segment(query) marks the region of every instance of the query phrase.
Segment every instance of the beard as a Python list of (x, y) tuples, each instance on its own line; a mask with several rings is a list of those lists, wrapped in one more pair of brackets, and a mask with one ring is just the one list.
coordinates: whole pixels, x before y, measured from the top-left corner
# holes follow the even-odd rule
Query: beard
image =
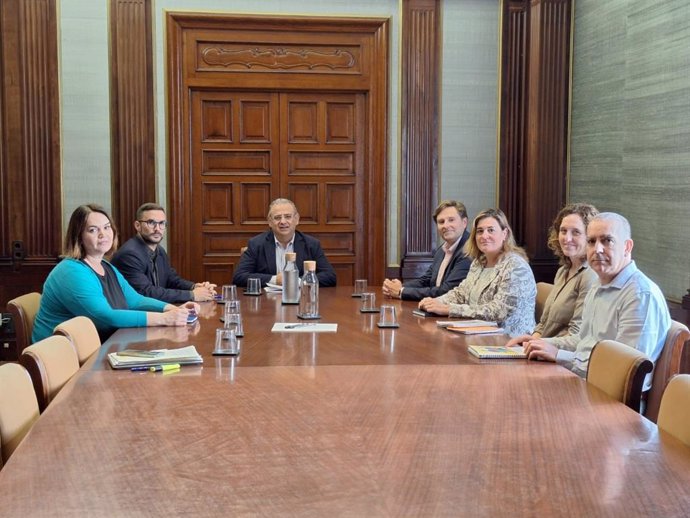
[(155, 234), (145, 235), (140, 233), (140, 235), (143, 241), (147, 244), (151, 245), (155, 245), (159, 244), (162, 240), (162, 234)]

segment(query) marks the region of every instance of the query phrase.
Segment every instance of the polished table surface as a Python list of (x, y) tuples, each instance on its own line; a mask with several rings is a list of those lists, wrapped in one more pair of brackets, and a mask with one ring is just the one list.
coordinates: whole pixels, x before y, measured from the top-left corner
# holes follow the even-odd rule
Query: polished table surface
[[(478, 360), (467, 353), (467, 339), (436, 327), (434, 320), (412, 316), (413, 303), (396, 301), (401, 328), (393, 330), (376, 328), (377, 315), (360, 314), (349, 287), (321, 290), (322, 322), (338, 322), (338, 333), (270, 333), (274, 321), (295, 322), (296, 306), (281, 306), (278, 294), (242, 298), (245, 333), (239, 358), (210, 356), (222, 306), (204, 304), (199, 324), (189, 328), (130, 329), (118, 331), (60, 392), (0, 473), (0, 516), (13, 516), (307, 515), (360, 516), (687, 516), (690, 512), (690, 449), (660, 431), (653, 424), (559, 366), (543, 362)], [(174, 347), (195, 344), (204, 358), (204, 365), (185, 367), (176, 373), (136, 373), (110, 370), (104, 354), (126, 348)], [(502, 343), (501, 336), (470, 337), (470, 343)]]

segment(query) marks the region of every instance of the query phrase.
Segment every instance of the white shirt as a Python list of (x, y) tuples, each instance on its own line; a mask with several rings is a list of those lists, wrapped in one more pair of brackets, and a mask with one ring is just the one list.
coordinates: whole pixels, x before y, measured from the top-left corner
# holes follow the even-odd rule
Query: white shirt
[[(557, 354), (556, 361), (564, 365), (582, 377), (586, 376), (590, 354), (595, 344), (604, 339), (614, 340), (635, 348), (645, 353), (655, 364), (662, 351), (671, 322), (668, 306), (659, 287), (641, 272), (632, 260), (608, 285), (602, 285), (597, 280), (588, 293), (584, 303), (581, 328), (579, 334), (545, 339), (560, 349)], [(652, 373), (645, 378), (643, 390), (651, 388)]]

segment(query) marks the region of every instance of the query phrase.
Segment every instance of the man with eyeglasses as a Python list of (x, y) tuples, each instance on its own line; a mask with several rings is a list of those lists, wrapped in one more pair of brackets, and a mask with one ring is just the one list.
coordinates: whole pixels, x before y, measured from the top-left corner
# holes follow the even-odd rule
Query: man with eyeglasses
[(181, 278), (171, 266), (166, 250), (160, 245), (167, 226), (166, 215), (162, 206), (154, 203), (145, 203), (137, 210), (134, 225), (138, 235), (129, 239), (114, 255), (111, 261), (137, 292), (149, 297), (167, 302), (202, 301), (214, 300), (216, 286), (208, 282), (195, 283)]
[(292, 201), (284, 198), (279, 198), (270, 203), (267, 219), (270, 230), (252, 238), (248, 244), (247, 250), (243, 253), (233, 278), (233, 283), (239, 286), (246, 286), (248, 278), (260, 278), (263, 287), (270, 283), (282, 286), (282, 271), (285, 265), (285, 253), (290, 252), (295, 252), (297, 266), (302, 276), (304, 260), (316, 260), (316, 273), (321, 287), (336, 286), (336, 274), (324, 253), (319, 242), (316, 238), (302, 233), (296, 230), (299, 220), (299, 214), (295, 205)]

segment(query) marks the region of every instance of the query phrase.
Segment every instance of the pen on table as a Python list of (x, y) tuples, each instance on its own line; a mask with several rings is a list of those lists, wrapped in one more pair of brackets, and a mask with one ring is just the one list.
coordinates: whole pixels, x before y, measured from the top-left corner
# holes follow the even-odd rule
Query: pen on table
[(146, 371), (155, 372), (179, 370), (181, 366), (178, 364), (163, 364), (165, 365), (145, 366), (140, 366), (132, 367), (130, 370), (134, 372), (139, 371)]
[(284, 329), (292, 329), (302, 327), (310, 326), (314, 326), (317, 324), (313, 323), (299, 323), (295, 324), (291, 324), (285, 325)]

